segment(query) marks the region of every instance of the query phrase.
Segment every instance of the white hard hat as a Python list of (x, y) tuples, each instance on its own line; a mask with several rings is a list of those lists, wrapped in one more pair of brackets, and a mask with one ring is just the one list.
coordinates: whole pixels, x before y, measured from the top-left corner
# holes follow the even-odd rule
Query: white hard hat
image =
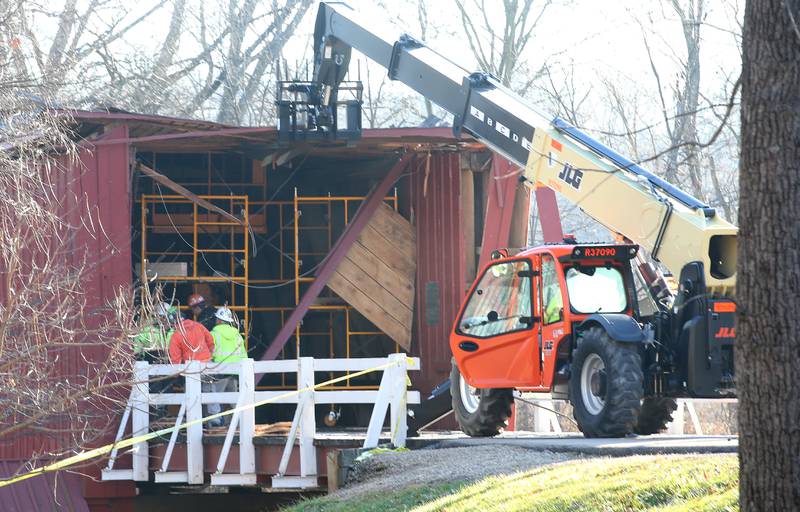
[(233, 323), (235, 320), (232, 312), (229, 308), (225, 307), (221, 307), (216, 310), (215, 315), (216, 318), (229, 323)]
[(167, 303), (163, 302), (157, 305), (156, 306), (156, 313), (160, 316), (165, 317), (169, 315), (171, 306)]

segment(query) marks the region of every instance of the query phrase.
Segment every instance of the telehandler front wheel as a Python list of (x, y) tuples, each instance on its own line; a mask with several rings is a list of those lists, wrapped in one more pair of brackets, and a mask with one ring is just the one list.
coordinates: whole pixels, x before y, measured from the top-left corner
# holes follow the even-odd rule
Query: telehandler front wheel
[(513, 389), (477, 389), (470, 386), (463, 378), (454, 360), (453, 359), (450, 380), (450, 389), (454, 414), (461, 430), (468, 435), (474, 437), (491, 437), (499, 434), (507, 424), (507, 421), (511, 414), (511, 406), (513, 402)]
[(599, 327), (592, 327), (583, 336), (573, 356), (572, 369), (569, 385), (569, 393), (575, 419), (581, 432), (587, 437), (622, 437), (633, 432), (637, 424), (643, 393), (643, 375), (641, 367), (641, 359), (636, 345), (614, 342), (608, 335), (605, 330)]
[(643, 435), (655, 434), (666, 429), (667, 424), (672, 420), (672, 416), (677, 408), (677, 404), (676, 400), (672, 398), (656, 397), (650, 397), (643, 400), (637, 424), (634, 430), (636, 434)]

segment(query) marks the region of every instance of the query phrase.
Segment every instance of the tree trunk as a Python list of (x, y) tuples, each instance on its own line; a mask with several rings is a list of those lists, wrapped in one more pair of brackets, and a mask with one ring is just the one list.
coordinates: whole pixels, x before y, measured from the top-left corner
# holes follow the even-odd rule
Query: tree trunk
[(797, 320), (800, 302), (800, 33), (794, 21), (800, 21), (800, 0), (749, 0), (745, 12), (743, 51), (740, 183), (738, 280), (737, 291), (740, 307), (736, 356), (740, 434), (741, 510), (800, 510), (800, 345)]

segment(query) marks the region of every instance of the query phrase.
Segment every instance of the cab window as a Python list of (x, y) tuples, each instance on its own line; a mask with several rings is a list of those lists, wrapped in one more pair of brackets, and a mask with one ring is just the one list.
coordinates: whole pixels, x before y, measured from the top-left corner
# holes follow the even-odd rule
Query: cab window
[(621, 313), (627, 309), (626, 291), (623, 276), (619, 269), (615, 267), (588, 267), (576, 266), (568, 269), (566, 273), (566, 281), (570, 304), (573, 311), (584, 314), (595, 313)]
[(563, 298), (556, 266), (554, 259), (551, 255), (542, 255), (542, 302), (544, 309), (543, 320), (543, 324), (549, 324), (557, 322), (563, 318)]
[(531, 299), (531, 267), (527, 260), (499, 263), (489, 267), (472, 293), (459, 323), (459, 330), (461, 334), (482, 338), (485, 338), (527, 329), (532, 326)]

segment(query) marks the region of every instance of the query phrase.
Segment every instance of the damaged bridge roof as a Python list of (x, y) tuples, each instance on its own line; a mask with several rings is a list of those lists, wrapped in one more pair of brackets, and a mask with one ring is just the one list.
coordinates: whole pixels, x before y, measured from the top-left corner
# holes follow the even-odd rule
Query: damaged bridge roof
[[(256, 127), (234, 126), (206, 121), (110, 110), (106, 111), (67, 111), (75, 123), (77, 135), (91, 143), (107, 125), (122, 123), (128, 126), (129, 138), (125, 140), (141, 151), (168, 152), (240, 152), (254, 158), (262, 159), (281, 149), (304, 147), (313, 148), (329, 155), (358, 153), (363, 155), (374, 154), (378, 156), (406, 147), (424, 146), (416, 149), (464, 149), (470, 147), (480, 150), (484, 146), (468, 137), (456, 140), (450, 128), (439, 127), (429, 128), (395, 128), (363, 129), (361, 140), (349, 144), (343, 141), (328, 141), (324, 140), (284, 142), (278, 140), (278, 130), (275, 126)], [(123, 142), (117, 138), (114, 143)]]

